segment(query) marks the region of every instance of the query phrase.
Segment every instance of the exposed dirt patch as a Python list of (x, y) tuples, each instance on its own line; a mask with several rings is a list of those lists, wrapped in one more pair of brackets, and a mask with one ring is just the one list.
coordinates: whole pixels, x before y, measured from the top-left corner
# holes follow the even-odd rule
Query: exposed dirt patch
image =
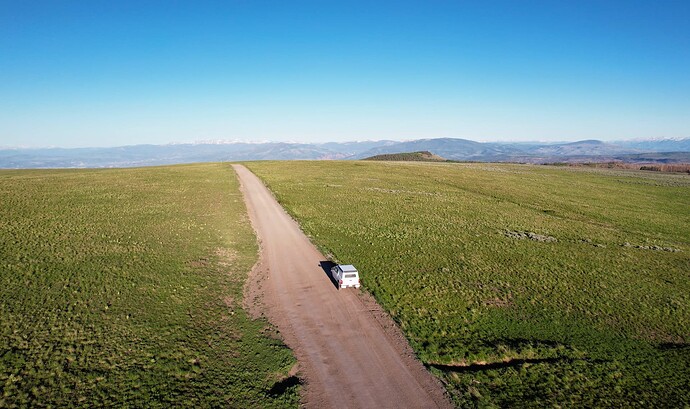
[(557, 242), (557, 239), (555, 237), (539, 234), (533, 232), (525, 231), (505, 231), (504, 234), (507, 237), (518, 239), (527, 239), (539, 242)]
[(606, 246), (605, 244), (597, 243), (593, 242), (591, 239), (585, 238), (584, 239), (580, 239), (579, 242), (582, 243), (590, 245), (594, 247), (601, 248), (606, 248)]
[(586, 361), (597, 362), (606, 362), (602, 359), (593, 360), (586, 358), (562, 357), (551, 357), (547, 358), (529, 358), (525, 359), (519, 358), (505, 358), (500, 361), (488, 362), (484, 361), (480, 361), (469, 363), (447, 364), (430, 363), (429, 366), (445, 372), (475, 372), (493, 369), (502, 369), (512, 367), (516, 367), (524, 365), (563, 362)]
[[(250, 272), (243, 288), (243, 307), (254, 320), (265, 316), (266, 307), (263, 303), (264, 297), (263, 281), (267, 278), (267, 273), (261, 258), (260, 258)], [(261, 255), (261, 245), (259, 241), (259, 251)]]
[(484, 305), (492, 307), (503, 308), (507, 308), (512, 306), (515, 304), (510, 300), (503, 299), (499, 298), (494, 298), (483, 301)]
[(190, 261), (188, 264), (193, 268), (204, 268), (208, 266), (210, 261), (206, 258), (202, 258), (202, 259)]
[(219, 248), (214, 252), (219, 259), (218, 263), (220, 266), (227, 267), (231, 265), (236, 259), (237, 255), (236, 251), (226, 248)]
[(646, 250), (662, 251), (671, 252), (679, 252), (682, 250), (678, 249), (669, 247), (665, 247), (656, 245), (646, 246), (648, 245), (633, 245), (627, 242), (626, 242), (621, 245), (623, 247), (628, 247)]

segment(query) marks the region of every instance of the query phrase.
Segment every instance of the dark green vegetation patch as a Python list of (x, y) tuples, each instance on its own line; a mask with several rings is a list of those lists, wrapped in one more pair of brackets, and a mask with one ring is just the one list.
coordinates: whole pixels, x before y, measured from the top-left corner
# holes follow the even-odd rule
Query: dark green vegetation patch
[(576, 169), (513, 165), (349, 162), (266, 162), (249, 164), (324, 252), (338, 261), (352, 263), (360, 269), (363, 284), (399, 323), (422, 361), (446, 383), (458, 406), (542, 407), (547, 406), (682, 407), (690, 403), (690, 176), (625, 171)]
[(280, 388), (294, 358), (263, 320), (252, 321), (241, 307), (243, 282), (256, 259), (257, 247), (233, 170), (228, 166), (210, 165), (108, 170), (0, 171), (0, 375), (0, 407), (72, 406), (91, 407), (115, 406), (146, 407), (278, 407), (297, 405), (296, 385)]
[(428, 151), (419, 151), (417, 152), (396, 153), (392, 154), (382, 154), (369, 157), (363, 160), (376, 161), (410, 161), (433, 162), (442, 162), (447, 160)]

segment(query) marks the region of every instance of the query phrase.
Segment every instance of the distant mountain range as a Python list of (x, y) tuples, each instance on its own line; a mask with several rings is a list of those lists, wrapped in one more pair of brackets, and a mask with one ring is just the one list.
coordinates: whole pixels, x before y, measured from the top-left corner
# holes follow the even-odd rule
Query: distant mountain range
[(453, 138), (436, 138), (400, 142), (390, 140), (355, 142), (303, 143), (272, 142), (260, 143), (233, 142), (229, 143), (212, 142), (189, 144), (141, 145), (107, 148), (32, 148), (0, 149), (0, 168), (42, 168), (129, 167), (217, 161), (361, 159), (377, 155), (410, 152), (428, 151), (451, 160), (466, 161), (522, 162), (531, 163), (606, 161), (669, 163), (690, 162), (690, 138), (678, 139), (658, 139), (605, 142), (594, 140), (564, 143), (514, 143), (482, 142)]

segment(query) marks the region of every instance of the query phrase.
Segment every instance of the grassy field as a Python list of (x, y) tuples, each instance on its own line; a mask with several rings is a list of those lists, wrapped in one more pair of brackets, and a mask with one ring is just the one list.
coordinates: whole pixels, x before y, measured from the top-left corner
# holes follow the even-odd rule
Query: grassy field
[(681, 407), (690, 405), (690, 176), (603, 169), (575, 169), (519, 165), (340, 162), (258, 162), (247, 165), (261, 177), (322, 250), (338, 262), (353, 263), (361, 270), (363, 284), (399, 323), (422, 361), (443, 380), (459, 406), (495, 407), (591, 406), (608, 407)]
[(243, 283), (256, 258), (257, 247), (233, 170), (226, 164), (199, 165), (117, 170), (82, 170), (0, 171), (0, 394), (0, 407), (97, 407), (110, 406), (147, 407), (296, 407), (299, 393), (283, 379), (295, 360), (264, 320), (251, 320), (241, 307)]

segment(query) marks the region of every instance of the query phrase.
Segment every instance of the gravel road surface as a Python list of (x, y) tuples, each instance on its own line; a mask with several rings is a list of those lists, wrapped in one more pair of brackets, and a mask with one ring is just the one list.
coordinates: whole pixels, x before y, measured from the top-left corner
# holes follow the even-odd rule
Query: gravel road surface
[[(304, 406), (309, 408), (338, 407), (367, 408), (421, 408), (452, 407), (439, 381), (431, 375), (414, 356), (407, 342), (392, 321), (369, 296), (355, 289), (337, 289), (331, 281), (322, 266), (327, 260), (314, 246), (258, 178), (243, 165), (233, 165), (241, 183), (244, 197), (252, 223), (261, 243), (260, 260), (250, 278), (248, 300), (250, 310), (260, 309), (279, 330), (288, 346), (294, 351), (299, 367), (298, 375), (305, 383), (302, 398)], [(357, 260), (347, 260), (355, 264)]]

